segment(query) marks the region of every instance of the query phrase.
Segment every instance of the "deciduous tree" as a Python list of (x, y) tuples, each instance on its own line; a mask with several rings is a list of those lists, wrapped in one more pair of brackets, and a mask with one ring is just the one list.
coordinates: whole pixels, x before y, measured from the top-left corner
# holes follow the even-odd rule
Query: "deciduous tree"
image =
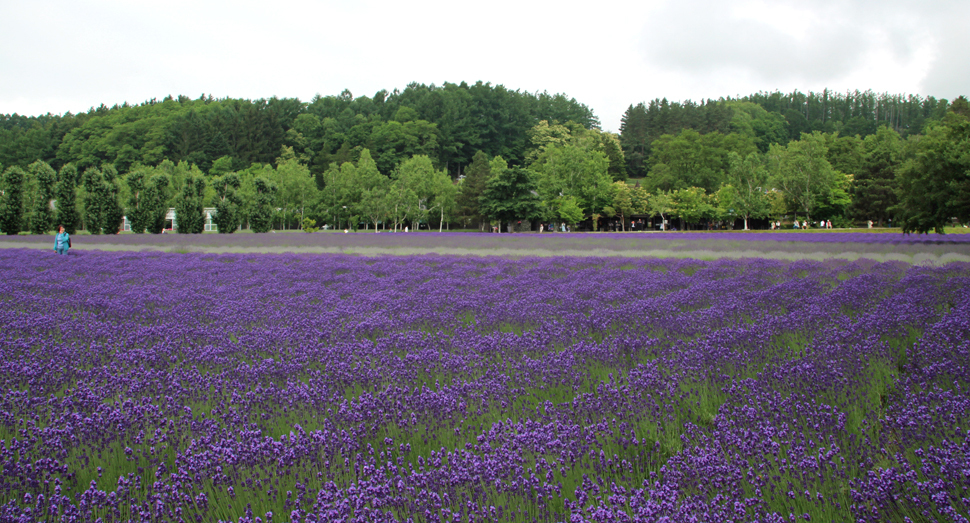
[(744, 230), (748, 230), (748, 223), (750, 218), (763, 218), (767, 216), (770, 208), (770, 202), (767, 197), (769, 173), (761, 157), (756, 153), (751, 153), (743, 158), (733, 151), (729, 156), (729, 166), (727, 174), (727, 178), (731, 187), (730, 196), (730, 205), (736, 215), (742, 217), (744, 221)]
[(819, 131), (811, 134), (803, 134), (801, 140), (791, 142), (786, 146), (775, 145), (770, 148), (768, 156), (772, 185), (782, 191), (796, 210), (804, 213), (808, 221), (812, 220), (812, 213), (827, 195), (834, 189), (839, 178), (826, 157), (825, 137)]
[(526, 219), (531, 220), (539, 216), (541, 200), (537, 191), (536, 175), (532, 171), (519, 168), (513, 168), (505, 170), (490, 178), (486, 185), (486, 189), (480, 199), (480, 203), (483, 214), (491, 219), (499, 220), (508, 224), (511, 232), (511, 223), (516, 220)]
[(900, 202), (890, 210), (899, 217), (904, 232), (927, 233), (931, 230), (941, 234), (945, 233), (944, 227), (955, 217), (964, 223), (970, 222), (970, 150), (970, 119), (952, 111), (946, 116), (941, 124), (931, 127), (917, 145), (915, 157), (902, 168), (899, 179), (900, 187)]

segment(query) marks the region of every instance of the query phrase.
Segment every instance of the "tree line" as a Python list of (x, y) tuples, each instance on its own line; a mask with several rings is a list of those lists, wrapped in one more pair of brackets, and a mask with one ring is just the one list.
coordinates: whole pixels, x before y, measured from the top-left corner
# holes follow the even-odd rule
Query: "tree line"
[(447, 83), (440, 86), (412, 84), (402, 91), (379, 91), (372, 96), (355, 97), (347, 90), (338, 95), (316, 97), (306, 103), (294, 98), (275, 98), (257, 100), (173, 97), (131, 105), (100, 106), (85, 113), (41, 116), (0, 115), (0, 164), (25, 168), (36, 160), (43, 160), (56, 169), (70, 162), (80, 170), (112, 163), (122, 173), (137, 165), (157, 165), (164, 160), (194, 164), (206, 173), (215, 160), (228, 156), (234, 169), (244, 169), (255, 163), (272, 163), (283, 146), (292, 147), (314, 173), (325, 171), (333, 161), (340, 164), (357, 157), (365, 147), (386, 173), (404, 159), (417, 154), (426, 155), (452, 175), (458, 175), (479, 149), (492, 156), (501, 155), (515, 165), (527, 151), (527, 131), (540, 120), (575, 122), (589, 129), (600, 125), (590, 108), (563, 94), (529, 93), (480, 82), (471, 85)]
[(938, 231), (954, 217), (967, 222), (966, 135), (967, 101), (962, 97), (955, 100), (856, 93), (761, 93), (738, 99), (675, 103), (662, 100), (629, 106), (619, 135), (601, 131), (595, 115), (584, 105), (562, 94), (524, 93), (481, 82), (430, 86), (413, 84), (403, 91), (354, 98), (348, 91), (303, 103), (296, 99), (244, 100), (178, 97), (131, 106), (101, 107), (76, 116), (0, 117), (0, 158), (7, 167), (0, 182), (0, 230), (44, 232), (56, 222), (95, 233), (117, 232), (123, 214), (136, 232), (161, 232), (168, 208), (176, 208), (180, 232), (201, 232), (204, 226), (203, 208), (212, 206), (219, 231), (288, 229), (325, 224), (334, 227), (396, 228), (416, 225), (483, 229), (493, 222), (581, 223), (593, 230), (610, 222), (625, 230), (633, 217), (677, 218), (679, 227), (736, 222), (827, 219), (841, 225), (867, 220), (897, 224), (907, 231)]

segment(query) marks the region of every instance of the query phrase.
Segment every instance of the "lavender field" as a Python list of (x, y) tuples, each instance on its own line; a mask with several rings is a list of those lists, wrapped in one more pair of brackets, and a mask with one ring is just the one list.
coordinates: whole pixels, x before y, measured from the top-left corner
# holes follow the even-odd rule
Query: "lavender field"
[(65, 258), (38, 249), (0, 248), (0, 521), (343, 522), (918, 521), (968, 521), (970, 494), (970, 263), (922, 264), (838, 259), (804, 260), (530, 256), (536, 241), (567, 241), (568, 236), (513, 235), (533, 244), (514, 257), (416, 255), (363, 257), (338, 254), (276, 254), (75, 250)]
[[(74, 248), (78, 250), (118, 250), (178, 252), (233, 253), (288, 253), (355, 254), (369, 256), (434, 254), (513, 257), (538, 256), (655, 257), (706, 259), (758, 257), (791, 261), (804, 259), (823, 260), (835, 258), (852, 261), (860, 259), (940, 264), (957, 261), (970, 262), (970, 234), (924, 235), (905, 235), (898, 233), (832, 232), (771, 232), (587, 233), (503, 234), (448, 233), (354, 233), (324, 232), (312, 234), (292, 231), (266, 234), (201, 234), (74, 236)], [(0, 247), (52, 249), (53, 241), (51, 235), (0, 237)]]

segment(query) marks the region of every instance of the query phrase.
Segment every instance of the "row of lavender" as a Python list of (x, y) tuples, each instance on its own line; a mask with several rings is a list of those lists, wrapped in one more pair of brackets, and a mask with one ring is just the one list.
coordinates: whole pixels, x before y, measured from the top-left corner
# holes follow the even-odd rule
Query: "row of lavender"
[[(238, 234), (228, 235), (208, 234), (130, 235), (84, 236), (74, 238), (79, 245), (90, 243), (124, 246), (152, 245), (260, 248), (285, 247), (407, 247), (424, 248), (447, 247), (470, 248), (545, 249), (578, 249), (635, 250), (672, 248), (705, 248), (709, 246), (728, 245), (734, 248), (745, 244), (747, 249), (804, 247), (816, 249), (830, 245), (857, 250), (882, 246), (923, 247), (944, 246), (964, 252), (970, 252), (970, 234), (928, 235), (888, 233), (830, 232), (693, 232), (663, 233), (597, 233), (489, 234), (420, 232), (402, 233), (310, 233), (292, 232), (275, 234)], [(0, 242), (53, 243), (50, 236), (28, 236), (0, 237)]]
[(970, 398), (970, 265), (929, 267), (869, 263), (557, 258), (507, 260), (497, 258), (228, 255), (82, 252), (67, 258), (10, 248), (0, 251), (0, 465), (0, 521), (600, 521), (786, 521), (803, 518), (829, 521), (966, 520), (970, 505)]

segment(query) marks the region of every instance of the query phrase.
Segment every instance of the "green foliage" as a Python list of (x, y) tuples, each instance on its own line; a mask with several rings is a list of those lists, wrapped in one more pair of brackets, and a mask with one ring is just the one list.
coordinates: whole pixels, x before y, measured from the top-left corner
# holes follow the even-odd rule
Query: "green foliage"
[(411, 220), (413, 229), (414, 223), (426, 220), (432, 207), (432, 202), (441, 189), (439, 181), (447, 176), (436, 171), (430, 158), (426, 156), (415, 156), (401, 163), (394, 174), (394, 183), (398, 189), (394, 192), (401, 197), (396, 202), (400, 211), (400, 222)]
[(491, 175), (491, 168), (486, 154), (480, 150), (475, 153), (470, 165), (465, 169), (464, 177), (461, 182), (456, 204), (457, 206), (456, 213), (466, 226), (470, 223), (475, 223), (478, 227), (483, 227), (484, 223), (480, 209), (479, 200), (485, 189), (487, 181)]
[(557, 213), (559, 218), (565, 223), (570, 224), (575, 224), (583, 220), (584, 216), (583, 210), (579, 206), (575, 197), (570, 196), (568, 197), (563, 197), (557, 201), (559, 202)]
[(642, 102), (635, 106), (630, 105), (621, 119), (620, 136), (619, 140), (626, 159), (628, 173), (638, 178), (645, 176), (648, 169), (647, 159), (651, 140), (650, 133), (651, 127), (646, 107)]
[(916, 144), (915, 157), (902, 168), (899, 178), (900, 190), (899, 204), (889, 210), (897, 214), (904, 232), (927, 233), (932, 230), (943, 235), (945, 227), (954, 216), (964, 223), (970, 222), (970, 155), (970, 118), (951, 111), (941, 124), (931, 127), (923, 138)]
[(519, 168), (511, 168), (499, 173), (488, 180), (485, 191), (480, 199), (480, 207), (484, 215), (489, 218), (507, 222), (524, 219), (532, 220), (538, 217), (540, 213), (541, 201), (537, 192), (536, 174), (531, 171)]
[(786, 146), (773, 145), (769, 151), (768, 158), (772, 184), (783, 192), (797, 212), (803, 212), (810, 222), (813, 211), (826, 199), (831, 200), (835, 190), (840, 190), (839, 181), (845, 179), (845, 175), (834, 170), (827, 159), (827, 149), (824, 135), (816, 132), (811, 134), (803, 134), (801, 140), (791, 142)]
[(249, 215), (249, 221), (251, 229), (256, 233), (262, 233), (269, 232), (272, 228), (272, 222), (274, 214), (273, 207), (273, 202), (277, 188), (273, 183), (261, 177), (257, 177), (254, 181), (255, 194), (254, 203)]
[(84, 226), (89, 233), (97, 235), (102, 234), (117, 234), (121, 228), (124, 212), (118, 201), (119, 191), (117, 184), (117, 172), (112, 165), (106, 165), (101, 169), (90, 167), (86, 169), (82, 177), (84, 188)]
[[(740, 98), (676, 102), (660, 99), (628, 106), (618, 137), (601, 131), (590, 108), (561, 94), (525, 93), (478, 81), (474, 84), (410, 85), (404, 91), (355, 97), (349, 91), (304, 102), (294, 99), (254, 100), (172, 97), (136, 105), (101, 106), (85, 113), (31, 117), (4, 115), (0, 120), (0, 163), (28, 171), (21, 190), (20, 227), (39, 232), (59, 223), (44, 200), (51, 171), (40, 172), (44, 163), (60, 170), (70, 163), (91, 174), (73, 199), (92, 233), (111, 232), (123, 200), (135, 231), (161, 230), (165, 210), (178, 202), (186, 179), (207, 173), (208, 180), (242, 172), (235, 200), (216, 196), (213, 184), (208, 184), (203, 200), (237, 222), (256, 208), (254, 178), (263, 175), (278, 187), (273, 208), (281, 208), (279, 226), (298, 228), (304, 217), (337, 222), (356, 214), (376, 223), (391, 218), (396, 221), (455, 218), (467, 224), (483, 220), (478, 204), (485, 189), (484, 162), (474, 154), (505, 158), (514, 166), (526, 165), (542, 175), (539, 186), (547, 218), (556, 217), (559, 195), (572, 196), (588, 216), (611, 208), (625, 221), (625, 205), (600, 178), (600, 165), (573, 170), (589, 178), (568, 186), (561, 172), (551, 175), (543, 164), (564, 159), (553, 170), (581, 156), (603, 155), (610, 184), (631, 174), (641, 178), (645, 191), (704, 188), (719, 216), (739, 206), (743, 187), (730, 171), (729, 152), (746, 160), (752, 152), (768, 154), (775, 187), (786, 200), (783, 211), (839, 219), (844, 215), (881, 222), (904, 215), (917, 231), (961, 215), (967, 199), (962, 180), (942, 173), (939, 160), (912, 158), (933, 144), (919, 145), (918, 132), (932, 133), (947, 114), (966, 118), (970, 108), (964, 96), (951, 102), (928, 97), (852, 92), (763, 92)], [(835, 175), (815, 189), (782, 183), (778, 150), (805, 150), (803, 134), (824, 136), (825, 157)], [(394, 173), (402, 163), (416, 156), (427, 156), (436, 171), (466, 175), (457, 194), (437, 177), (435, 196), (403, 183), (395, 187), (379, 172)], [(921, 182), (900, 183), (918, 177), (915, 170), (923, 170), (932, 194), (907, 194), (926, 186)], [(71, 212), (59, 202), (72, 196), (56, 194), (54, 215)], [(147, 192), (166, 200), (158, 205), (143, 203)], [(933, 169), (950, 182), (940, 184), (924, 172)], [(362, 164), (371, 165), (380, 178), (359, 173)], [(169, 180), (163, 187), (148, 183), (158, 175)], [(508, 164), (489, 167), (490, 176), (504, 171)], [(958, 132), (949, 146), (961, 151)], [(262, 171), (275, 161), (275, 173)], [(142, 171), (140, 186), (134, 171)]]
[(23, 194), (26, 175), (21, 167), (13, 166), (6, 169), (3, 176), (2, 185), (3, 194), (0, 198), (0, 229), (4, 234), (11, 235), (19, 234), (22, 229), (24, 210)]
[(562, 196), (571, 196), (576, 198), (577, 204), (588, 214), (599, 213), (609, 202), (612, 180), (609, 173), (609, 160), (601, 152), (576, 145), (547, 147), (539, 156), (532, 167), (539, 175), (539, 192), (545, 202), (550, 202)]
[(69, 234), (75, 234), (80, 221), (80, 217), (77, 211), (76, 200), (76, 193), (77, 171), (74, 165), (69, 163), (63, 166), (59, 173), (55, 193), (55, 226), (63, 225)]
[(164, 227), (168, 207), (165, 192), (169, 182), (168, 176), (159, 170), (143, 167), (139, 167), (128, 173), (125, 179), (128, 189), (129, 199), (126, 211), (132, 231), (137, 234), (148, 232), (158, 235)]
[(723, 104), (732, 110), (732, 114), (729, 125), (731, 132), (753, 139), (758, 148), (758, 152), (765, 153), (772, 144), (785, 144), (788, 140), (788, 123), (781, 114), (774, 112), (769, 112), (756, 103), (743, 101), (727, 101)]
[(358, 162), (356, 177), (360, 192), (354, 207), (355, 211), (374, 225), (375, 232), (379, 231), (377, 226), (384, 221), (388, 215), (390, 180), (379, 171), (375, 162), (371, 157), (368, 150), (364, 149)]
[(861, 168), (855, 172), (852, 190), (852, 201), (850, 212), (853, 217), (860, 220), (875, 220), (880, 226), (891, 217), (890, 209), (898, 203), (897, 193), (898, 187), (897, 175), (901, 169), (906, 159), (902, 140), (898, 133), (886, 127), (881, 127), (875, 135), (867, 136), (862, 145), (862, 153)]
[(626, 160), (617, 135), (610, 133), (601, 133), (600, 136), (603, 153), (609, 161), (609, 167), (608, 171), (611, 177), (614, 181), (625, 180), (628, 178)]
[(711, 203), (703, 188), (692, 187), (685, 189), (680, 189), (672, 194), (674, 212), (687, 224), (691, 224), (714, 218), (715, 207)]
[(203, 205), (206, 183), (204, 178), (192, 176), (185, 180), (175, 206), (176, 228), (179, 234), (198, 234), (204, 231), (206, 218)]
[(637, 186), (632, 187), (622, 181), (616, 181), (611, 186), (611, 192), (610, 197), (611, 205), (608, 207), (614, 212), (606, 214), (609, 216), (620, 215), (622, 230), (625, 230), (627, 217), (633, 214), (641, 214), (647, 212), (647, 196), (645, 192), (641, 187)]
[(216, 203), (216, 213), (213, 220), (217, 227), (219, 233), (224, 234), (230, 234), (235, 232), (239, 228), (242, 218), (240, 210), (242, 202), (236, 191), (242, 186), (239, 177), (234, 173), (227, 173), (213, 181), (218, 199)]
[(657, 190), (654, 194), (650, 195), (647, 204), (649, 212), (653, 215), (659, 215), (664, 222), (667, 220), (667, 215), (675, 210), (675, 203), (670, 193)]
[(664, 135), (652, 144), (651, 168), (644, 183), (649, 190), (659, 189), (667, 191), (697, 187), (703, 188), (708, 192), (714, 192), (725, 182), (725, 172), (728, 166), (728, 155), (732, 152), (745, 156), (757, 150), (753, 138), (734, 133), (726, 135), (718, 132), (703, 134), (687, 129), (676, 135)]
[(766, 218), (770, 209), (770, 201), (767, 196), (769, 174), (763, 163), (763, 159), (754, 152), (743, 158), (739, 154), (731, 152), (728, 157), (729, 163), (727, 178), (731, 189), (724, 194), (725, 202), (734, 213), (744, 219), (744, 230), (748, 230), (748, 219), (753, 218)]
[(306, 210), (316, 198), (317, 192), (312, 175), (309, 170), (296, 156), (292, 148), (283, 146), (281, 157), (277, 159), (276, 178), (279, 190), (277, 194), (277, 207), (281, 209), (281, 228), (286, 229), (287, 210), (291, 210), (299, 214), (300, 218), (305, 217)]
[(547, 120), (542, 120), (529, 130), (529, 140), (532, 146), (525, 157), (525, 161), (530, 164), (534, 163), (541, 154), (550, 148), (563, 147), (573, 142), (572, 132), (568, 126), (556, 123), (550, 124)]
[(316, 225), (316, 221), (310, 218), (305, 218), (302, 223), (302, 228), (304, 232), (309, 233), (314, 233), (319, 231), (319, 229)]
[(54, 213), (50, 203), (54, 197), (54, 191), (56, 180), (56, 172), (46, 162), (39, 160), (30, 165), (29, 169), (30, 175), (36, 184), (36, 192), (34, 196), (33, 209), (30, 220), (30, 230), (32, 234), (45, 234), (54, 228)]

